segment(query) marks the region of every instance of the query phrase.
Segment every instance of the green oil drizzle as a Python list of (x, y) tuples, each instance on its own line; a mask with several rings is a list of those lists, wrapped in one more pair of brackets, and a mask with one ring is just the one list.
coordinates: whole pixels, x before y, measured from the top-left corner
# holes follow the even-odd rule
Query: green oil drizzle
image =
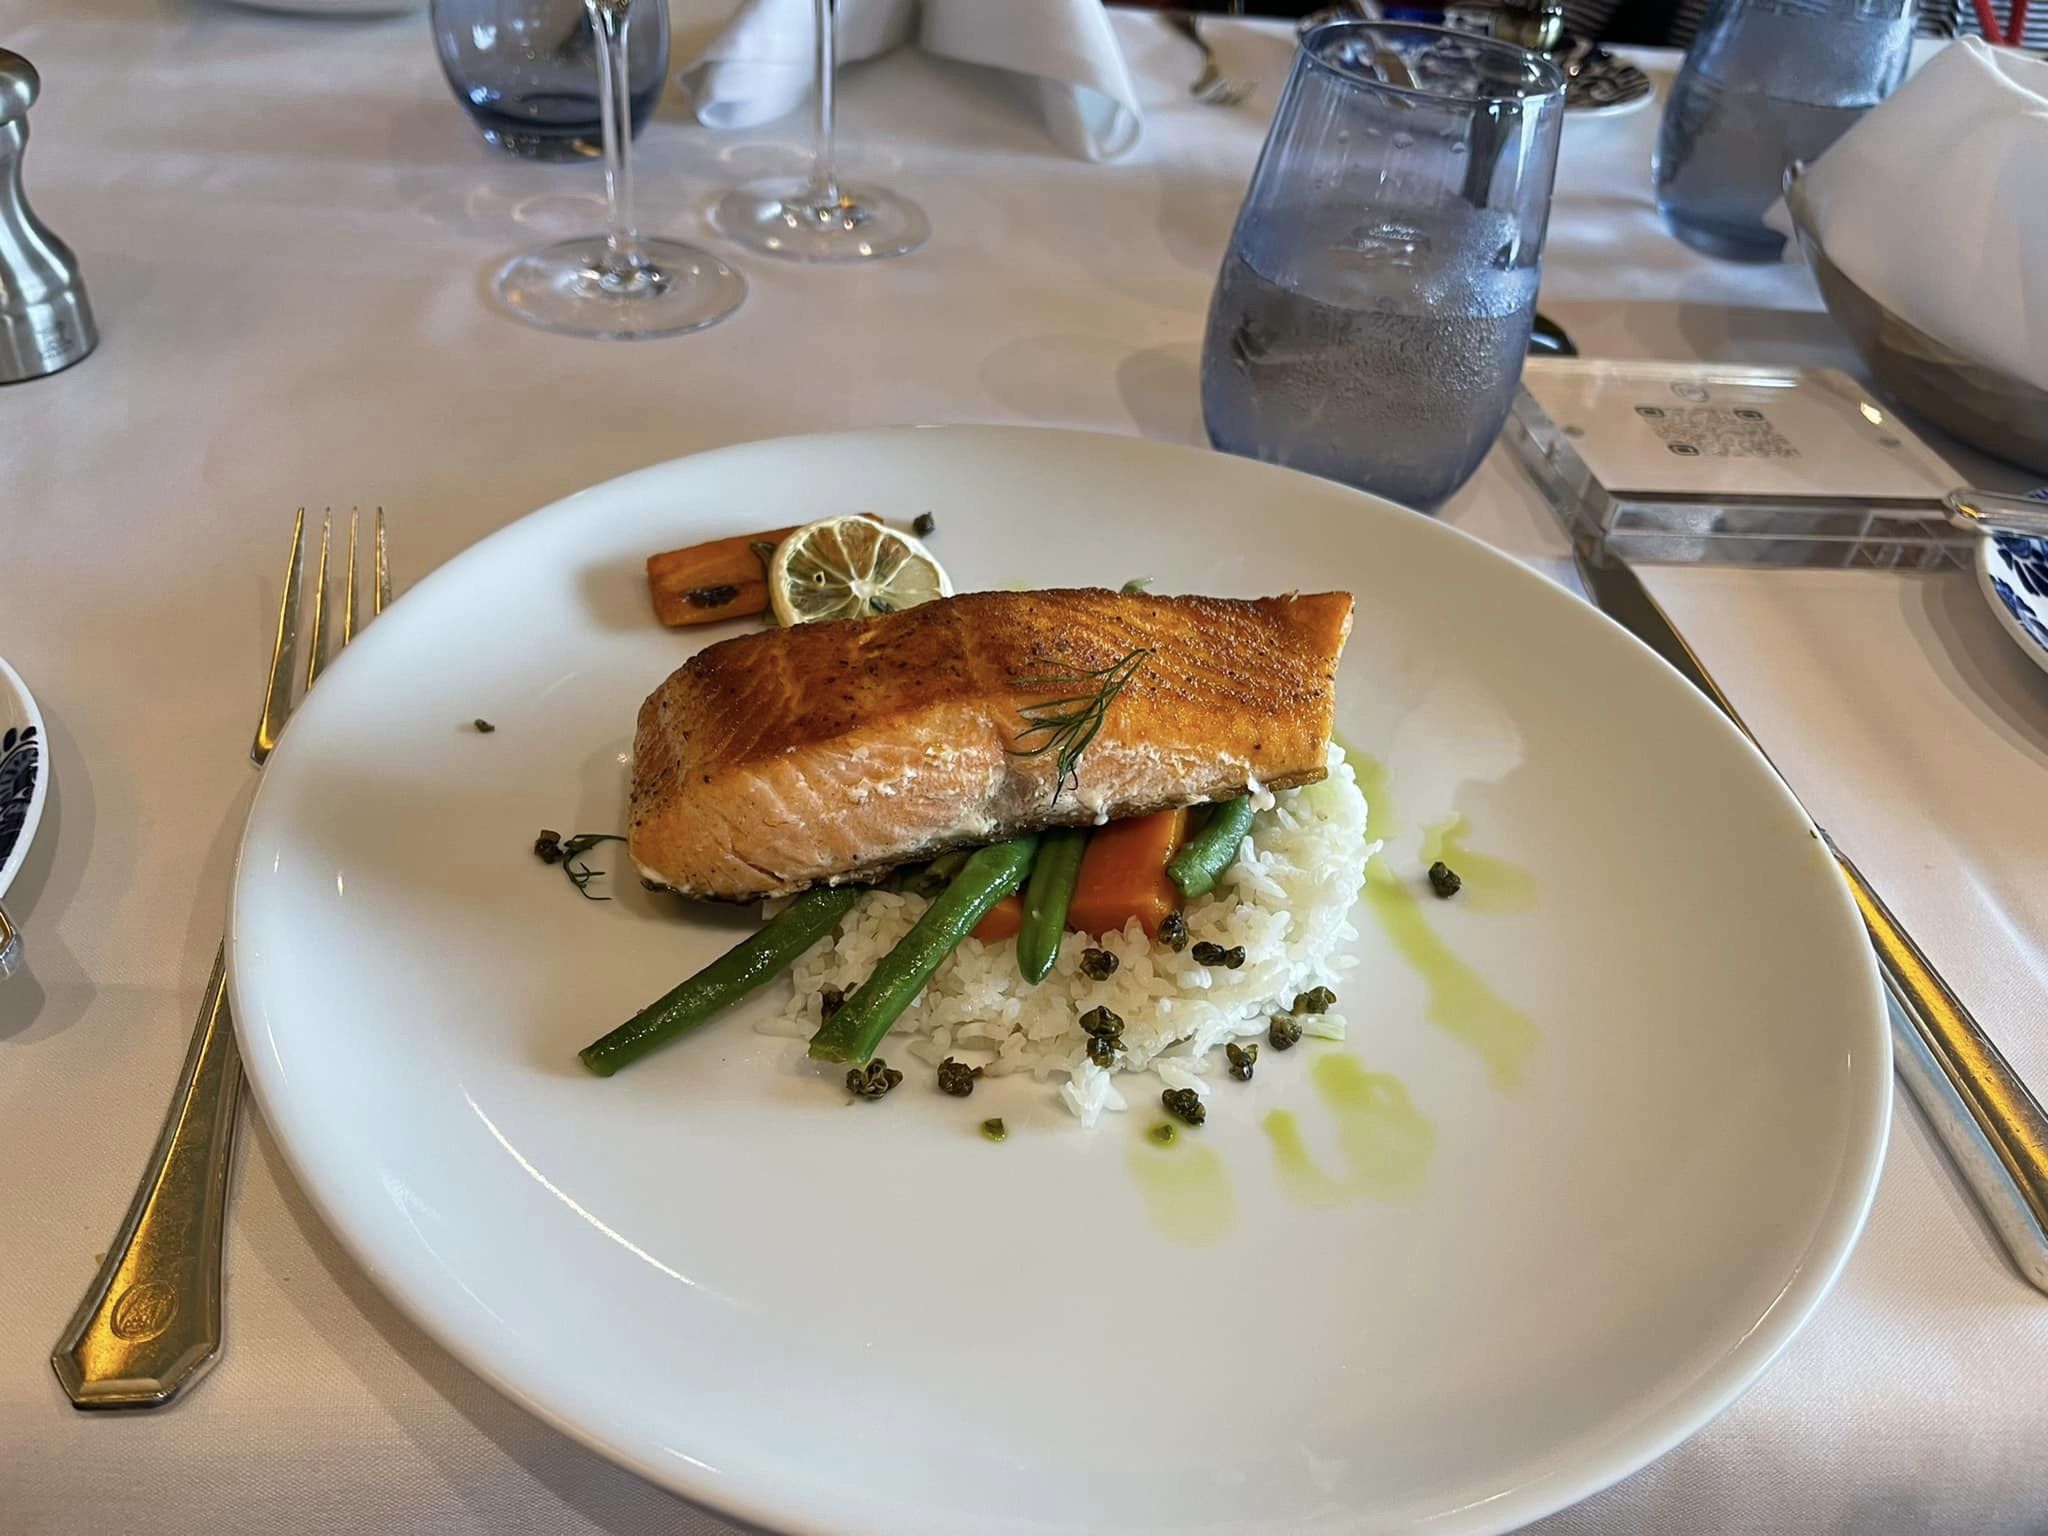
[(1536, 903), (1537, 885), (1534, 874), (1523, 866), (1469, 849), (1465, 842), (1471, 831), (1467, 817), (1457, 813), (1445, 820), (1425, 826), (1418, 862), (1424, 867), (1440, 859), (1464, 879), (1464, 886), (1454, 899), (1460, 908), (1489, 913), (1512, 913), (1530, 910)]
[(1352, 1194), (1347, 1185), (1329, 1175), (1314, 1162), (1306, 1148), (1297, 1118), (1290, 1110), (1273, 1109), (1261, 1123), (1271, 1146), (1282, 1185), (1298, 1203), (1313, 1206), (1329, 1206), (1342, 1203)]
[(1415, 1108), (1403, 1084), (1387, 1074), (1368, 1072), (1355, 1056), (1340, 1051), (1321, 1054), (1310, 1071), (1320, 1097), (1335, 1119), (1347, 1177), (1337, 1178), (1318, 1166), (1308, 1152), (1296, 1117), (1288, 1110), (1272, 1110), (1263, 1122), (1283, 1187), (1299, 1204), (1329, 1207), (1353, 1199), (1400, 1200), (1418, 1193), (1435, 1148), (1435, 1126)]
[(1212, 1245), (1227, 1235), (1235, 1224), (1235, 1197), (1220, 1153), (1186, 1135), (1167, 1147), (1153, 1143), (1149, 1133), (1128, 1143), (1126, 1163), (1142, 1194), (1151, 1228), (1173, 1241), (1190, 1245)]
[(1371, 837), (1385, 839), (1395, 830), (1389, 787), (1389, 776), (1386, 764), (1359, 749), (1333, 730), (1332, 738), (1344, 753), (1353, 768), (1359, 788), (1367, 803), (1368, 829)]
[(1376, 856), (1368, 862), (1363, 900), (1404, 960), (1425, 982), (1430, 993), (1424, 1017), (1479, 1054), (1494, 1085), (1505, 1090), (1520, 1087), (1539, 1034), (1530, 1017), (1501, 999), (1472, 967), (1457, 957), (1428, 924), (1414, 890), (1389, 867), (1383, 857)]
[(1403, 1083), (1388, 1074), (1368, 1072), (1356, 1056), (1343, 1052), (1321, 1053), (1310, 1070), (1320, 1096), (1338, 1121), (1340, 1142), (1355, 1185), (1374, 1198), (1394, 1198), (1412, 1193), (1419, 1187), (1435, 1147), (1435, 1125), (1416, 1109)]

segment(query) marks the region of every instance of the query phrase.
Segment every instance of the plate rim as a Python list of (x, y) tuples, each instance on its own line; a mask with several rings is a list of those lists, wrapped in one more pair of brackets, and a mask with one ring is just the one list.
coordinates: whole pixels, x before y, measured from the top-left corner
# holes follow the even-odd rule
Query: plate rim
[[(1994, 575), (1992, 560), (2005, 560), (2004, 552), (1997, 547), (1998, 534), (1984, 533), (1978, 537), (1975, 566), (1979, 590), (1998, 623), (2027, 657), (2048, 672), (2048, 650), (2021, 626), (1993, 585)], [(2031, 540), (2048, 548), (2048, 539)]]
[[(1575, 1468), (1549, 1470), (1470, 1509), (1435, 1516), (1430, 1527), (1444, 1533), (1502, 1533), (1570, 1507), (1641, 1470), (1707, 1426), (1764, 1376), (1829, 1295), (1862, 1236), (1882, 1174), (1894, 1107), (1891, 1042), (1875, 957), (1865, 943), (1859, 966), (1869, 1065), (1851, 1069), (1864, 1082), (1865, 1100), (1849, 1104), (1844, 1155), (1792, 1280), (1751, 1332), (1672, 1397), (1586, 1454)], [(743, 1488), (705, 1478), (679, 1458), (659, 1458), (579, 1424), (494, 1365), (488, 1353), (386, 1273), (368, 1244), (342, 1217), (307, 1168), (270, 1075), (274, 1064), (247, 1022), (258, 1016), (244, 991), (241, 910), (250, 893), (251, 841), (272, 778), (261, 777), (236, 848), (227, 939), (230, 998), (249, 1082), (294, 1179), (335, 1240), (392, 1304), (441, 1348), (515, 1404), (589, 1450), (708, 1511), (762, 1530), (807, 1536), (874, 1530), (857, 1511), (826, 1515), (779, 1497), (774, 1487)], [(932, 423), (797, 433), (729, 443), (640, 466), (558, 497), (495, 528), (417, 580), (395, 602), (437, 587), (492, 542), (530, 524), (576, 516), (584, 503), (703, 459), (824, 443), (872, 443), (936, 432), (958, 441), (975, 437), (1081, 442), (1136, 454), (1207, 457), (1214, 449), (1126, 434), (1028, 424)], [(1761, 770), (1786, 808), (1819, 840), (1819, 830), (1761, 749), (1651, 648), (1595, 606), (1477, 535), (1364, 492), (1281, 466), (1257, 464), (1259, 471), (1302, 479), (1376, 508), (1376, 515), (1423, 517), (1442, 537), (1462, 541), (1550, 601), (1569, 604), (1662, 670), (1709, 726)], [(1844, 881), (1830, 881), (1830, 900), (1841, 923), (1860, 933), (1863, 925)], [(289, 755), (293, 714), (276, 749)]]
[(1564, 117), (1565, 122), (1599, 122), (1610, 121), (1630, 116), (1648, 107), (1657, 98), (1653, 82), (1652, 90), (1646, 94), (1634, 97), (1622, 102), (1579, 107), (1567, 106)]
[(0, 861), (0, 896), (4, 896), (23, 865), (36, 836), (53, 776), (47, 727), (34, 697), (19, 674), (4, 657), (0, 657), (0, 686), (17, 700), (25, 715), (27, 725), (35, 731), (40, 746), (37, 771), (24, 821), (15, 843), (5, 859)]

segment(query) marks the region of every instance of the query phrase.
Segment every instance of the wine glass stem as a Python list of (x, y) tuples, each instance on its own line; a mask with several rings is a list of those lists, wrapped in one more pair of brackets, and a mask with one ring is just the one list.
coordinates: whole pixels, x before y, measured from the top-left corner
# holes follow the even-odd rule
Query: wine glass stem
[(836, 204), (841, 198), (836, 181), (835, 154), (836, 17), (834, 0), (816, 0), (817, 76), (814, 159), (810, 195), (815, 204)]
[(627, 52), (631, 0), (586, 0), (599, 46), (599, 100), (608, 216), (606, 277), (628, 281), (646, 265), (634, 223), (633, 192), (630, 159), (631, 136), (629, 71)]

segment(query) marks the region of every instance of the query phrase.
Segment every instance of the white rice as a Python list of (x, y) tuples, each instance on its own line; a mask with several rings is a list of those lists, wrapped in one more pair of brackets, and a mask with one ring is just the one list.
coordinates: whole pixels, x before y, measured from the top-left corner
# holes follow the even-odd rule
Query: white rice
[[(1185, 908), (1190, 944), (1182, 953), (1149, 941), (1134, 919), (1122, 932), (1095, 938), (1068, 932), (1047, 980), (1029, 987), (1017, 972), (1014, 939), (989, 944), (968, 938), (943, 964), (894, 1026), (880, 1054), (909, 1056), (933, 1066), (950, 1055), (996, 1076), (1021, 1073), (1058, 1086), (1062, 1101), (1087, 1125), (1128, 1105), (1116, 1081), (1127, 1072), (1149, 1070), (1165, 1085), (1207, 1094), (1205, 1078), (1225, 1042), (1262, 1035), (1298, 993), (1321, 984), (1339, 991), (1354, 958), (1337, 952), (1357, 934), (1348, 921), (1372, 848), (1366, 839), (1367, 805), (1341, 749), (1329, 746), (1329, 775), (1320, 783), (1275, 794), (1260, 790), (1254, 823), (1236, 859), (1210, 894)], [(760, 1026), (765, 1032), (807, 1039), (819, 1027), (821, 991), (829, 984), (851, 994), (929, 904), (924, 897), (876, 890), (791, 968), (791, 994), (782, 1014)], [(1088, 1062), (1079, 1015), (1103, 1005), (1124, 1019), (1122, 1058), (1110, 1071)], [(1201, 966), (1191, 957), (1195, 942), (1245, 947), (1247, 960), (1238, 970)], [(1092, 945), (1110, 951), (1121, 963), (1107, 981), (1090, 981), (1079, 973), (1080, 954)], [(1300, 1015), (1304, 1033), (1343, 1039), (1341, 1015)]]

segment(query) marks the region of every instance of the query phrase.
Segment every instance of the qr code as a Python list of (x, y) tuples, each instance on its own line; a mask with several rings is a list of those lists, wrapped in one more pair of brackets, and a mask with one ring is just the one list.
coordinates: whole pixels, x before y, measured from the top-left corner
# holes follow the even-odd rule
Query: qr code
[(1652, 430), (1674, 456), (1691, 457), (1790, 459), (1800, 457), (1799, 451), (1773, 427), (1763, 411), (1757, 409), (1691, 405), (1674, 407), (1637, 405), (1634, 414)]

